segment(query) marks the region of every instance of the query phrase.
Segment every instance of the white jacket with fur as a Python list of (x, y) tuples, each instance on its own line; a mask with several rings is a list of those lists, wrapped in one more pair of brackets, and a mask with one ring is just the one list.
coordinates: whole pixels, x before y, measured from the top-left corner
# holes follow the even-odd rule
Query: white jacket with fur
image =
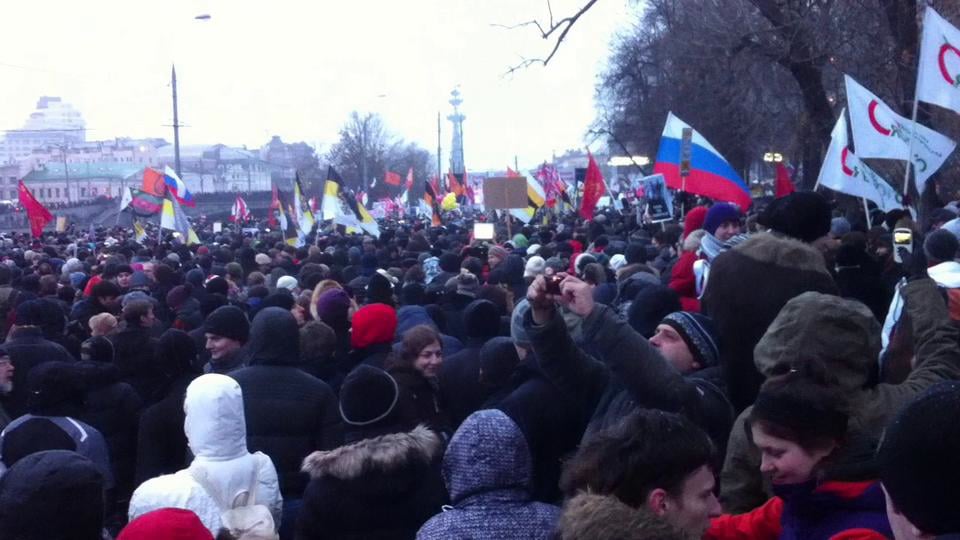
[(190, 449), (195, 458), (188, 468), (173, 474), (160, 476), (146, 481), (137, 488), (130, 501), (129, 517), (131, 521), (141, 515), (156, 509), (172, 507), (194, 511), (215, 537), (221, 527), (221, 510), (211, 495), (194, 479), (195, 475), (205, 475), (209, 485), (214, 486), (216, 500), (233, 501), (235, 505), (243, 505), (255, 474), (257, 479), (254, 502), (269, 507), (278, 528), (281, 520), (282, 500), (275, 468), (269, 457), (260, 452), (250, 454), (246, 445), (246, 428), (242, 392), (236, 381), (224, 375), (208, 374), (197, 378), (188, 386), (184, 406), (186, 415), (184, 428)]

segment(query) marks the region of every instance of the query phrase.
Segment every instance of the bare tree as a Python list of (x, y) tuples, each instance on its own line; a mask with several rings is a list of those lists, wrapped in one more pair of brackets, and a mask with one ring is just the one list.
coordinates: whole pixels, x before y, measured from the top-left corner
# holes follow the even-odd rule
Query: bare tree
[(595, 5), (598, 0), (588, 0), (573, 14), (555, 20), (555, 18), (550, 0), (546, 0), (548, 16), (545, 22), (535, 19), (512, 25), (495, 24), (495, 26), (507, 29), (514, 29), (524, 27), (535, 27), (543, 39), (552, 43), (548, 54), (541, 58), (523, 58), (521, 62), (508, 70), (508, 74), (535, 64), (547, 66), (558, 51), (571, 29), (583, 15)]

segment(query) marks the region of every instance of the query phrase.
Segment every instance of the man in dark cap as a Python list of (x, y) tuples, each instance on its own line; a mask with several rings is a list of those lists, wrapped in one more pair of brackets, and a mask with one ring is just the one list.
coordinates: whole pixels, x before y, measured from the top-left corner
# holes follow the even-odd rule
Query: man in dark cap
[(65, 348), (58, 344), (44, 338), (41, 327), (43, 312), (41, 300), (28, 300), (17, 306), (14, 317), (14, 323), (4, 347), (14, 368), (12, 383), (5, 404), (7, 412), (11, 418), (16, 418), (26, 412), (26, 403), (28, 394), (26, 390), (26, 380), (30, 371), (40, 364), (50, 361), (74, 362), (75, 360)]
[(222, 306), (213, 311), (207, 318), (204, 324), (204, 328), (206, 340), (206, 349), (210, 354), (210, 360), (204, 368), (204, 373), (214, 373), (227, 374), (242, 367), (244, 360), (241, 349), (248, 339), (250, 324), (245, 313), (241, 309), (234, 306)]

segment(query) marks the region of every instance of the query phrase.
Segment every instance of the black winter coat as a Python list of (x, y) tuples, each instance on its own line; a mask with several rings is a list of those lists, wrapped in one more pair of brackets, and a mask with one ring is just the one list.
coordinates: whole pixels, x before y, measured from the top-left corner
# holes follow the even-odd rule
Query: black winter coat
[(121, 379), (131, 385), (146, 403), (151, 403), (163, 379), (159, 371), (156, 358), (157, 339), (153, 337), (150, 329), (137, 326), (130, 326), (108, 337), (114, 346), (114, 361), (120, 371)]
[(480, 353), (483, 343), (478, 341), (468, 340), (464, 349), (456, 353), (444, 358), (439, 375), (439, 384), (443, 403), (447, 406), (451, 426), (454, 430), (472, 413), (480, 408), (487, 397), (487, 390), (479, 383), (480, 363)]
[(13, 391), (6, 396), (4, 407), (10, 418), (14, 419), (26, 413), (27, 397), (27, 375), (36, 366), (47, 361), (57, 361), (76, 362), (75, 358), (63, 347), (42, 337), (42, 333), (40, 327), (16, 327), (11, 333), (4, 345), (15, 369), (13, 376)]
[(165, 474), (172, 474), (186, 467), (190, 463), (188, 445), (184, 430), (185, 411), (183, 407), (186, 389), (197, 375), (188, 374), (171, 383), (169, 393), (157, 402), (144, 409), (140, 417), (137, 444), (137, 454), (135, 479), (138, 485), (144, 481)]
[(360, 441), (326, 452), (315, 452), (304, 461), (304, 470), (312, 477), (305, 491), (295, 536), (296, 540), (413, 540), (419, 528), (449, 501), (440, 474), (440, 463), (443, 452), (441, 436), (421, 426), (407, 433), (395, 433)]
[(131, 494), (134, 487), (134, 477), (138, 422), (143, 402), (135, 390), (128, 384), (121, 381), (118, 368), (113, 364), (85, 361), (77, 363), (82, 371), (87, 387), (85, 407), (79, 419), (96, 428), (105, 438), (108, 448), (119, 498)]
[(430, 381), (414, 368), (402, 366), (394, 366), (387, 370), (396, 381), (399, 388), (399, 397), (397, 403), (397, 421), (403, 429), (412, 429), (420, 424), (424, 424), (436, 432), (448, 436), (452, 434), (449, 418), (446, 411), (441, 402), (440, 394), (436, 384)]

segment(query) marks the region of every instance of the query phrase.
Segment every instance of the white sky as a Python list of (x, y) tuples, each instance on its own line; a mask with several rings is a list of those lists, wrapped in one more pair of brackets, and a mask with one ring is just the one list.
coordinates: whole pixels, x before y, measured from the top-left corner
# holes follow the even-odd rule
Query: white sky
[[(522, 167), (529, 167), (565, 149), (583, 147), (585, 131), (594, 117), (594, 84), (606, 61), (612, 35), (629, 24), (629, 14), (636, 8), (626, 0), (601, 0), (578, 22), (548, 67), (532, 66), (509, 77), (504, 73), (522, 57), (544, 56), (550, 49), (533, 28), (507, 30), (491, 26), (547, 17), (546, 0), (170, 0), (163, 2), (140, 0), (30, 0), (7, 5), (0, 40), (0, 76), (3, 80), (0, 107), (0, 129), (19, 129), (41, 95), (61, 96), (80, 110), (88, 124), (88, 139), (159, 136), (172, 141), (169, 77), (171, 63), (176, 63), (180, 93), (181, 144), (220, 143), (258, 147), (276, 133), (289, 142), (302, 140), (328, 148), (351, 110), (379, 112), (392, 132), (436, 152), (436, 115), (442, 111), (443, 164), (446, 169), (450, 142), (449, 91), (459, 83), (464, 101), (465, 154), (468, 170), (496, 169), (511, 165), (516, 154)], [(553, 0), (554, 13), (560, 16), (574, 12), (585, 0)], [(203, 12), (213, 17), (206, 22), (192, 19)]]

